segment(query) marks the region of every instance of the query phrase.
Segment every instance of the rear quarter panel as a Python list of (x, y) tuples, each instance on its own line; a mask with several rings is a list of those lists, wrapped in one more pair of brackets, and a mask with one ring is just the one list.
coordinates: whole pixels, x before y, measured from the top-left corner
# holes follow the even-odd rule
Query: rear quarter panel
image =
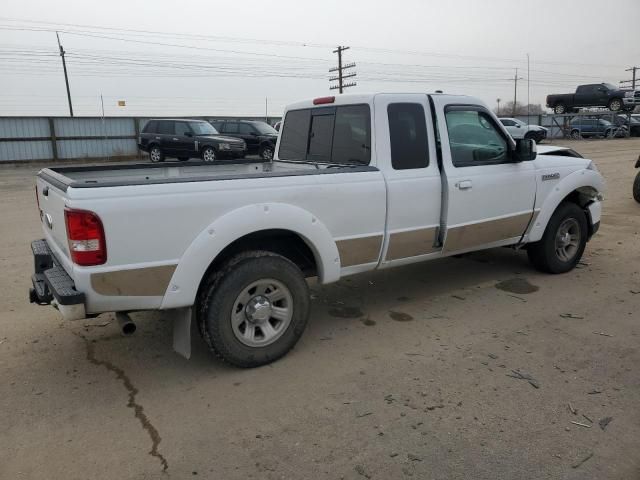
[[(380, 171), (360, 172), (148, 185), (75, 189), (70, 189), (67, 202), (70, 207), (94, 211), (102, 220), (105, 230), (108, 255), (107, 264), (97, 267), (74, 268), (74, 279), (78, 288), (88, 294), (88, 312), (151, 308), (175, 308), (193, 304), (198, 285), (208, 266), (218, 253), (232, 241), (247, 233), (267, 228), (283, 228), (287, 226), (301, 234), (320, 258), (322, 264), (320, 281), (336, 281), (340, 276), (340, 260), (336, 255), (335, 240), (368, 235), (383, 235), (386, 210), (386, 196), (384, 180)], [(144, 296), (100, 295), (92, 288), (91, 275), (96, 273), (164, 266), (176, 266), (175, 272), (165, 295)], [(247, 215), (247, 206), (254, 214)]]

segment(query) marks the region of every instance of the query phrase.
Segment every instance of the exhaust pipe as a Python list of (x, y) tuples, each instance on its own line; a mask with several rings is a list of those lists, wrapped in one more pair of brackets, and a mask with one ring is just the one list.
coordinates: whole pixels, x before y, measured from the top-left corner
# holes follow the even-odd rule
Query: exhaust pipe
[(120, 312), (116, 312), (115, 316), (118, 322), (121, 332), (123, 336), (129, 336), (135, 333), (136, 329), (137, 329), (136, 325), (130, 317), (128, 313)]

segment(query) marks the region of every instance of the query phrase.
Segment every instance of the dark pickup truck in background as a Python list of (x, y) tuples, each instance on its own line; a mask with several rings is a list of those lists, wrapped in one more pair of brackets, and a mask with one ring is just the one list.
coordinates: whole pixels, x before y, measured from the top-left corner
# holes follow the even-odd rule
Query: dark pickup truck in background
[(552, 108), (556, 114), (574, 113), (578, 108), (593, 107), (606, 107), (615, 112), (626, 110), (633, 110), (636, 106), (640, 106), (640, 90), (622, 90), (611, 84), (607, 83), (581, 85), (577, 87), (576, 92), (572, 94), (552, 94), (547, 96), (546, 103), (547, 107)]

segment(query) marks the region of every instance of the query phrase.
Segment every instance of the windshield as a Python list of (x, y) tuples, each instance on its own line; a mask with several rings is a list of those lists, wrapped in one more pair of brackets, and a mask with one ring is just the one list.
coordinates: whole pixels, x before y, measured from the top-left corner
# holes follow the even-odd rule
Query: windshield
[(268, 124), (264, 123), (255, 123), (254, 126), (258, 131), (260, 134), (267, 135), (278, 135), (278, 131), (276, 130)]
[(603, 85), (609, 90), (617, 90), (617, 87), (609, 83), (604, 83)]
[(193, 131), (197, 135), (216, 135), (220, 133), (210, 124), (205, 122), (190, 122), (189, 125)]
[(527, 126), (527, 124), (521, 120), (517, 119), (513, 119), (513, 121), (517, 124), (521, 125), (522, 126)]

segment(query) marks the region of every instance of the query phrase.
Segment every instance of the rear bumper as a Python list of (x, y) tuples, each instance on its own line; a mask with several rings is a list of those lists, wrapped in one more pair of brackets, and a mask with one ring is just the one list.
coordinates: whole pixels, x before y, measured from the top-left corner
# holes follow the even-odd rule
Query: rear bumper
[(41, 239), (32, 242), (31, 247), (34, 259), (34, 273), (32, 277), (32, 287), (29, 291), (29, 298), (31, 303), (36, 303), (40, 305), (52, 305), (58, 309), (66, 320), (82, 319), (86, 317), (84, 293), (77, 291), (73, 280), (67, 273), (54, 256), (45, 239)]

